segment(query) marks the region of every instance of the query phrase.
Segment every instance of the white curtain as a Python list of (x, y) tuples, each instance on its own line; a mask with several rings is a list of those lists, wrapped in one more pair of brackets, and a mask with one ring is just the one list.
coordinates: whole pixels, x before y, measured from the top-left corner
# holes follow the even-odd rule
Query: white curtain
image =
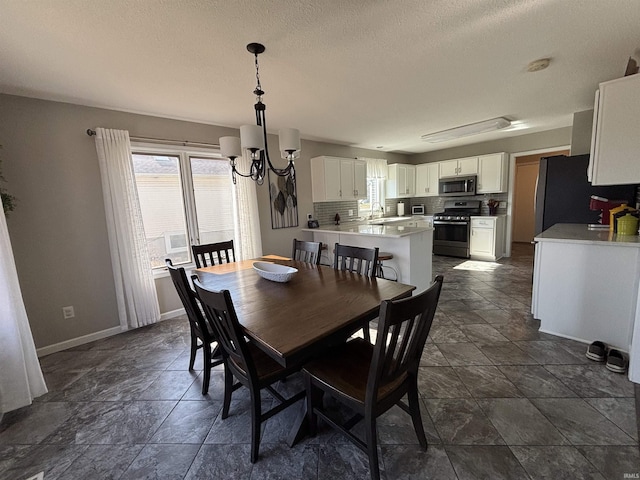
[(367, 178), (386, 179), (388, 170), (387, 165), (387, 159), (376, 159), (372, 158), (358, 157), (358, 160), (362, 160), (366, 162), (367, 166)]
[[(234, 243), (238, 260), (256, 258), (262, 256), (262, 246), (256, 187), (255, 182), (249, 178), (236, 176), (236, 183), (233, 189), (234, 194), (235, 236), (236, 241)], [(236, 159), (238, 170), (244, 173), (250, 171), (251, 161), (249, 155), (245, 152), (242, 156)]]
[(121, 329), (126, 330), (157, 322), (160, 317), (159, 307), (144, 230), (133, 168), (129, 135), (127, 131), (96, 128), (96, 146), (100, 167), (112, 263)]
[(0, 417), (6, 412), (31, 404), (33, 399), (48, 392), (39, 364), (21, 292), (5, 217), (4, 210), (0, 207)]

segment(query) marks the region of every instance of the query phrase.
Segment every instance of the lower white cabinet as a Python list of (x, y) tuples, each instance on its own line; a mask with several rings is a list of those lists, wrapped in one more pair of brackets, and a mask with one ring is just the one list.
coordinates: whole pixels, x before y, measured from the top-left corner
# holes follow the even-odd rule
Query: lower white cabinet
[(471, 217), (470, 253), (471, 259), (486, 260), (490, 260), (494, 261), (500, 258), (504, 255), (504, 225), (505, 221), (504, 216), (485, 216), (481, 217)]

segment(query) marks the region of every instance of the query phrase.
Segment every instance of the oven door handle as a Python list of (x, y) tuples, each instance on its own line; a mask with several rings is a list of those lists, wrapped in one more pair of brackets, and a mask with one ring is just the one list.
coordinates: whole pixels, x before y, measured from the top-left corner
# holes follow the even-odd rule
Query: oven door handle
[(462, 226), (470, 224), (468, 223), (470, 222), (462, 221), (458, 221), (454, 222), (448, 221), (434, 221), (433, 224), (436, 225), (462, 225)]

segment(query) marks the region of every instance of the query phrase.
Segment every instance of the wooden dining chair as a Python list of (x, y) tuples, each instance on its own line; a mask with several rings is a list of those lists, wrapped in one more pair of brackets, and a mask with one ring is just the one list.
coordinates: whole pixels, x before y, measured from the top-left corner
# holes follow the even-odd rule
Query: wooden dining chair
[(293, 260), (297, 260), (318, 265), (320, 264), (322, 246), (322, 242), (315, 242), (298, 240), (294, 238), (291, 256)]
[[(420, 445), (426, 450), (428, 446), (422, 424), (417, 383), (419, 362), (435, 313), (443, 281), (443, 276), (437, 276), (430, 288), (418, 295), (406, 299), (381, 302), (379, 331), (375, 346), (359, 338), (342, 345), (305, 365), (303, 369), (307, 394), (307, 419), (311, 435), (315, 435), (318, 416), (343, 433), (368, 455), (372, 480), (380, 479), (378, 459), (376, 418), (397, 404), (410, 415)], [(357, 413), (355, 417), (342, 424), (330, 417), (322, 407), (322, 396), (325, 392)], [(349, 430), (364, 418), (365, 424), (365, 441), (357, 437)], [(406, 394), (408, 398), (408, 407), (401, 399)]]
[(344, 270), (370, 277), (375, 277), (378, 260), (379, 247), (367, 248), (352, 246), (342, 245), (336, 242), (334, 252), (334, 269), (339, 270)]
[[(377, 276), (379, 248), (366, 248), (353, 246), (343, 245), (336, 243), (334, 249), (334, 269), (348, 271), (372, 278)], [(365, 340), (370, 341), (370, 330), (368, 324), (362, 328)]]
[(202, 395), (206, 395), (208, 392), (211, 368), (223, 363), (222, 354), (217, 343), (212, 352), (212, 344), (218, 341), (213, 331), (209, 326), (205, 319), (195, 296), (195, 292), (190, 287), (184, 268), (180, 267), (175, 267), (170, 259), (165, 259), (167, 267), (179, 297), (184, 307), (189, 321), (191, 342), (190, 353), (189, 370), (193, 370), (197, 350), (202, 348), (204, 361), (203, 376)]
[(234, 262), (236, 261), (235, 256), (234, 243), (232, 239), (228, 241), (199, 245), (193, 245), (191, 246), (197, 269), (218, 264)]
[[(302, 391), (286, 399), (271, 386), (276, 382), (299, 370), (300, 366), (288, 368), (283, 367), (252, 343), (247, 341), (239, 322), (228, 289), (217, 292), (205, 289), (195, 275), (193, 279), (196, 292), (202, 304), (206, 317), (216, 332), (224, 356), (225, 384), (222, 419), (228, 418), (232, 391), (236, 389), (233, 383), (233, 377), (250, 390), (251, 402), (251, 462), (254, 463), (258, 460), (261, 424), (305, 396), (306, 392)], [(261, 407), (261, 391), (264, 387), (276, 400), (280, 403), (263, 413)]]

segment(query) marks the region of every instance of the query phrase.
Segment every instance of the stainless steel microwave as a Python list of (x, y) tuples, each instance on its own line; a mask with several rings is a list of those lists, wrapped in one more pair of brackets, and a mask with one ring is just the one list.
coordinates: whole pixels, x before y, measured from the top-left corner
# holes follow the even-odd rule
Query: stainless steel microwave
[(440, 196), (467, 196), (476, 195), (477, 176), (473, 175), (474, 176), (462, 176), (441, 178), (439, 181), (439, 187), (438, 191)]

